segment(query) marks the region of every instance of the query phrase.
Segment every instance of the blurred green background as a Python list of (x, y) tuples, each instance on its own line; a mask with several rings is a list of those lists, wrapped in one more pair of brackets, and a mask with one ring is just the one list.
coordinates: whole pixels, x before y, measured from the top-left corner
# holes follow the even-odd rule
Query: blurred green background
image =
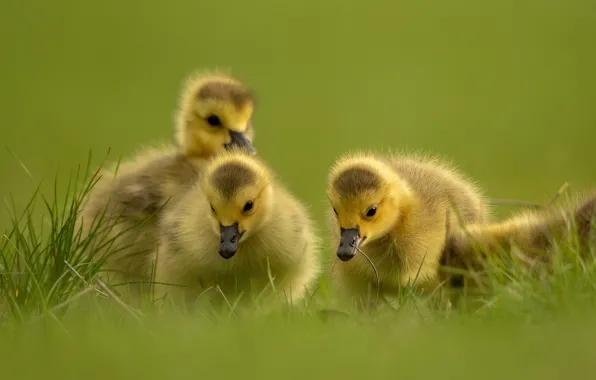
[(583, 0), (428, 1), (377, 1), (356, 2), (312, 0), (289, 2), (266, 0), (241, 1), (237, 0), (159, 2), (107, 0), (101, 2), (8, 0), (0, 14), (2, 109), (0, 120), (2, 143), (0, 154), (0, 197), (12, 192), (22, 205), (35, 187), (12, 154), (3, 147), (7, 146), (25, 163), (35, 178), (50, 186), (57, 169), (65, 173), (86, 160), (90, 148), (98, 161), (111, 147), (113, 160), (120, 154), (129, 155), (143, 146), (172, 140), (174, 110), (183, 79), (197, 68), (227, 67), (257, 91), (260, 104), (255, 116), (256, 146), (294, 192), (310, 203), (317, 219), (322, 220), (327, 170), (338, 154), (359, 148), (390, 149), (425, 149), (449, 157), (487, 189), (489, 196), (544, 201), (567, 180), (575, 190), (594, 184), (593, 147), (596, 140), (596, 97), (595, 2)]
[[(522, 379), (557, 380), (569, 378), (589, 378), (593, 368), (593, 343), (596, 338), (596, 330), (587, 328), (586, 319), (570, 318), (555, 327), (551, 324), (529, 329), (501, 321), (497, 323), (485, 322), (481, 325), (468, 320), (466, 324), (457, 323), (427, 324), (423, 328), (409, 324), (392, 325), (390, 330), (381, 323), (374, 326), (361, 326), (343, 321), (333, 321), (313, 334), (313, 325), (302, 320), (293, 321), (292, 330), (278, 320), (239, 324), (222, 321), (217, 326), (175, 321), (165, 330), (161, 325), (155, 333), (153, 324), (143, 327), (128, 323), (107, 329), (100, 324), (94, 324), (94, 330), (84, 325), (70, 327), (70, 335), (63, 330), (55, 329), (51, 332), (35, 329), (20, 332), (0, 343), (0, 353), (7, 379), (37, 379), (44, 375), (64, 379), (166, 379), (170, 380), (193, 379), (389, 379)], [(23, 365), (24, 359), (35, 361), (35, 365)], [(156, 334), (148, 334), (148, 329)]]

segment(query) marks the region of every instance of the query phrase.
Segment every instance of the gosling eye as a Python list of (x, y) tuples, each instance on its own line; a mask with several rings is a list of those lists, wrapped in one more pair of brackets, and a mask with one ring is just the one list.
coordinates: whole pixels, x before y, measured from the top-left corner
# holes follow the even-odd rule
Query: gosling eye
[(334, 207), (333, 210), (336, 216), (338, 216), (338, 213), (336, 209)]
[(367, 210), (366, 215), (367, 218), (371, 218), (375, 215), (377, 210), (377, 206), (372, 206)]
[(253, 208), (253, 203), (252, 201), (248, 201), (244, 206), (242, 212), (248, 212), (252, 210)]
[(213, 206), (211, 205), (210, 204), (211, 211), (215, 214), (216, 211), (215, 210)]
[(219, 117), (215, 115), (209, 115), (206, 119), (206, 120), (210, 126), (214, 127), (218, 127), (222, 125), (221, 121)]

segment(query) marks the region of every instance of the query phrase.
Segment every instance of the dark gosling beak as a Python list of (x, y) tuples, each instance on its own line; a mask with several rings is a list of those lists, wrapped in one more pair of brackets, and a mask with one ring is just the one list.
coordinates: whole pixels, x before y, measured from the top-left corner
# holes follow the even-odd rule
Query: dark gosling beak
[(240, 235), (238, 231), (238, 223), (234, 223), (233, 225), (227, 226), (220, 225), (220, 245), (218, 251), (221, 257), (225, 259), (229, 259), (234, 256), (237, 250), (238, 246), (238, 240), (240, 239)]
[(341, 237), (337, 253), (338, 258), (343, 261), (347, 261), (351, 259), (355, 256), (360, 241), (359, 228), (342, 229), (341, 230)]
[(256, 150), (251, 143), (244, 133), (233, 131), (230, 131), (231, 142), (225, 145), (226, 149), (237, 148), (245, 149), (248, 153), (252, 154), (256, 154)]

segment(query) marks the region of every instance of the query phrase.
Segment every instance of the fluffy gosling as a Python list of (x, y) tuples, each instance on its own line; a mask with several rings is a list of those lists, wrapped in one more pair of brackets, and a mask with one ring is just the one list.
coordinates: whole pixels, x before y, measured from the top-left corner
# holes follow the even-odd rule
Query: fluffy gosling
[[(261, 292), (270, 285), (269, 270), (272, 276), (272, 283), (291, 303), (301, 300), (319, 273), (318, 253), (319, 245), (314, 232), (313, 224), (304, 206), (275, 179), (273, 173), (261, 159), (237, 150), (219, 153), (206, 168), (199, 183), (191, 189), (165, 213), (161, 222), (161, 243), (150, 264), (155, 263), (156, 297), (160, 298), (167, 293), (174, 299), (191, 301), (204, 291), (218, 285), (226, 297), (233, 300), (241, 293)], [(163, 283), (185, 286), (168, 286)]]
[[(198, 179), (205, 161), (220, 151), (232, 148), (242, 148), (251, 153), (256, 153), (252, 143), (254, 132), (251, 122), (255, 101), (251, 91), (237, 79), (220, 73), (193, 74), (185, 83), (176, 116), (176, 146), (147, 149), (130, 160), (120, 165), (116, 176), (113, 168), (100, 170), (101, 178), (92, 190), (80, 213), (79, 222), (83, 227), (83, 235), (94, 233), (96, 242), (113, 242), (97, 253), (98, 257), (108, 252), (103, 269), (109, 271), (104, 278), (121, 282), (140, 281), (146, 278), (145, 267), (147, 254), (156, 248), (158, 241), (157, 218), (159, 211), (171, 198), (175, 198)], [(98, 227), (97, 223), (101, 218), (102, 226)], [(90, 247), (90, 253), (97, 248)]]
[(327, 193), (335, 215), (330, 215), (334, 244), (339, 261), (334, 264), (333, 276), (344, 291), (362, 301), (370, 297), (371, 292), (379, 294), (396, 294), (401, 287), (411, 284), (426, 292), (433, 291), (440, 283), (439, 264), (448, 231), (457, 228), (461, 224), (486, 222), (489, 217), (489, 211), (483, 196), (477, 187), (448, 163), (436, 158), (419, 155), (400, 154), (383, 156), (371, 153), (358, 153), (341, 156), (334, 164), (329, 175)]
[(532, 264), (547, 264), (553, 260), (553, 251), (556, 243), (567, 244), (577, 242), (580, 256), (587, 257), (596, 245), (596, 237), (593, 226), (596, 221), (596, 193), (578, 197), (569, 204), (562, 206), (557, 205), (538, 210), (526, 210), (502, 221), (484, 224), (472, 224), (449, 235), (444, 251), (443, 262), (445, 266), (466, 270), (476, 274), (475, 276), (461, 276), (453, 277), (461, 286), (474, 285), (477, 278), (477, 271), (481, 271), (485, 263), (493, 258), (503, 259), (507, 262), (517, 256), (517, 263)]

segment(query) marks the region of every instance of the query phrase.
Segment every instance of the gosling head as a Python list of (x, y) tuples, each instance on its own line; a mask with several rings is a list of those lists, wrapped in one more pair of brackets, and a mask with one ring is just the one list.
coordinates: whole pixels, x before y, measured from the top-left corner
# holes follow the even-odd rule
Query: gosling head
[(221, 74), (198, 75), (188, 79), (181, 97), (176, 122), (176, 141), (185, 155), (205, 158), (213, 155), (222, 150), (233, 148), (242, 148), (253, 154), (256, 152), (252, 144), (254, 133), (251, 123), (255, 102), (252, 92), (239, 81), (231, 77)]
[(271, 209), (271, 195), (272, 189), (269, 170), (256, 158), (244, 150), (233, 149), (233, 150), (220, 154), (210, 162), (206, 169), (201, 184), (211, 209), (209, 217), (214, 231), (220, 238), (218, 253), (225, 259), (230, 259), (237, 253), (239, 243), (258, 231), (267, 219)]
[(397, 222), (404, 199), (404, 195), (410, 190), (400, 181), (398, 174), (382, 161), (362, 155), (343, 157), (338, 160), (330, 172), (327, 193), (338, 223), (341, 235), (337, 253), (338, 258), (343, 261), (347, 261), (353, 258), (358, 250), (370, 242), (385, 236)]

